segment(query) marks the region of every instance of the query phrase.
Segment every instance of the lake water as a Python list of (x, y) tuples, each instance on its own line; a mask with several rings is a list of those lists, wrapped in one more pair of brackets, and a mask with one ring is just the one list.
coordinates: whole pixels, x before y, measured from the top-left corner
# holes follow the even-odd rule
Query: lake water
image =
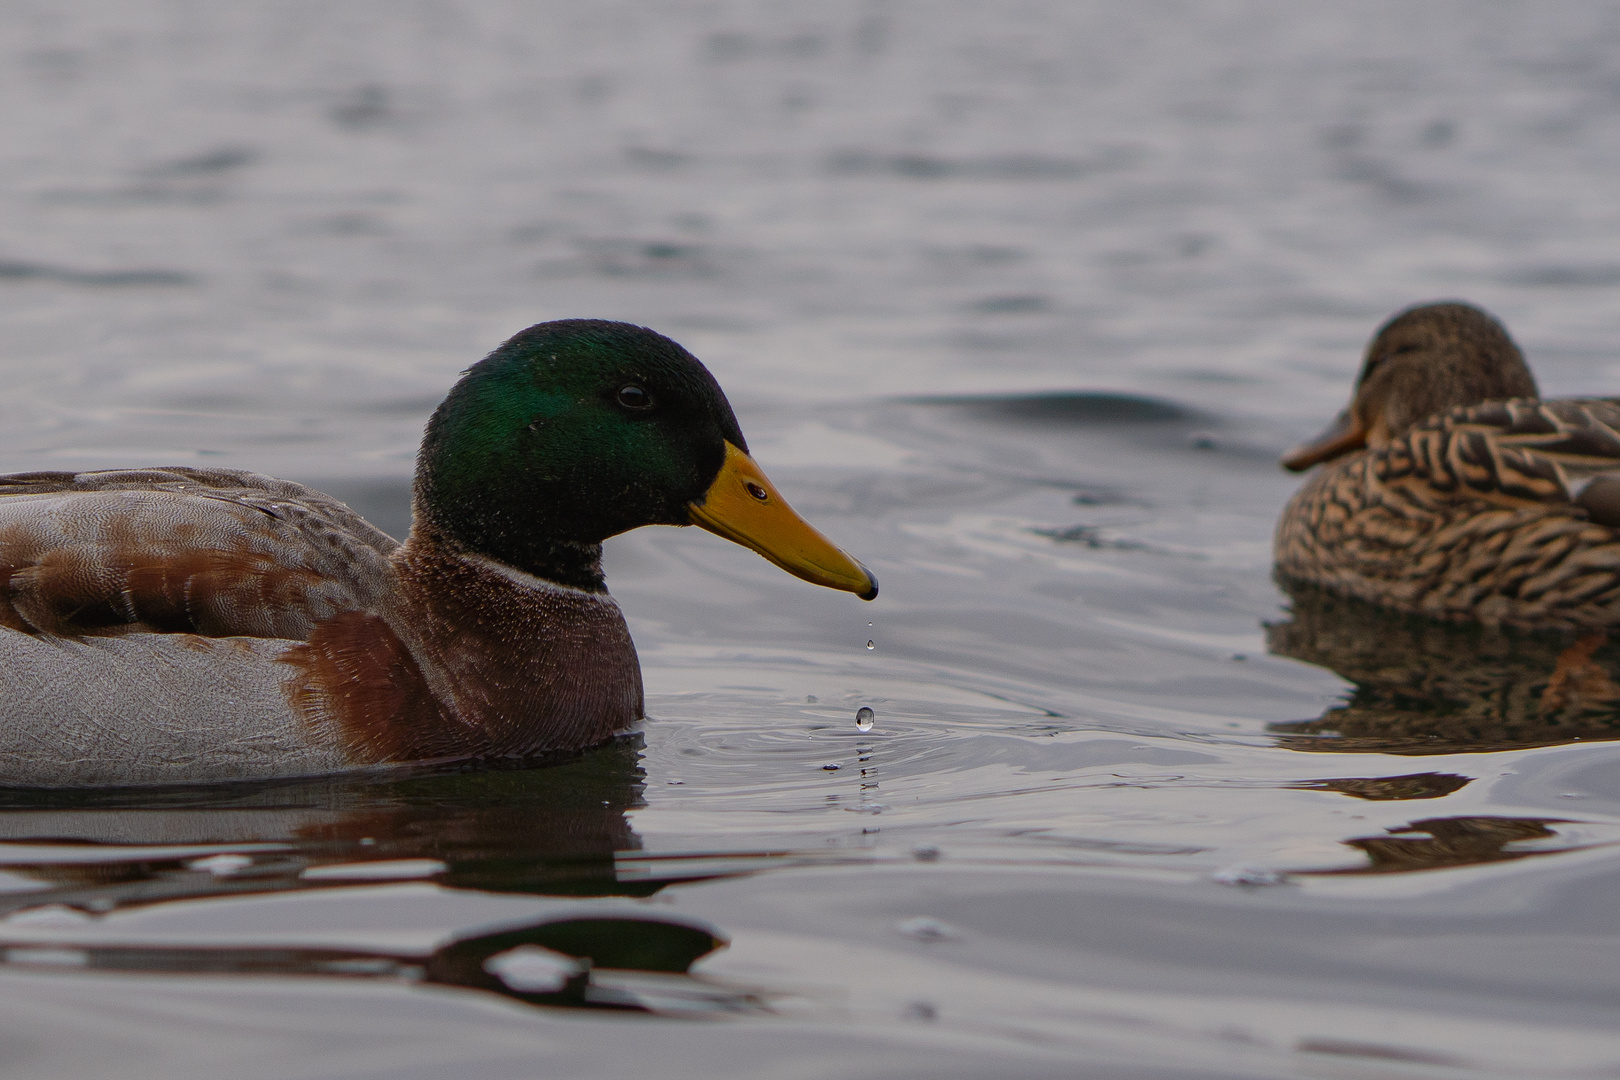
[(10, 471), (185, 463), (250, 468), (314, 483), (403, 535), (413, 454), (425, 418), (460, 371), (523, 325), (557, 317), (612, 317), (654, 326), (703, 357), (727, 390), (757, 457), (800, 511), (870, 565), (884, 585), (875, 604), (811, 587), (698, 530), (647, 529), (609, 542), (608, 575), (643, 657), (650, 719), (625, 743), (547, 769), (154, 792), (0, 793), (0, 1065), (8, 1077), (1255, 1077), (1612, 1076), (1620, 1074), (1620, 749), (1610, 717), (1539, 718), (1533, 705), (1561, 643), (1431, 628), (1311, 596), (1291, 608), (1269, 579), (1271, 525), (1297, 482), (1274, 459), (1343, 405), (1367, 335), (1408, 302), (1463, 296), (1506, 320), (1550, 394), (1620, 391), (1620, 5), (1604, 3), (915, 2), (182, 2), (0, 4), (0, 327), (8, 392), (0, 401), (0, 464)]

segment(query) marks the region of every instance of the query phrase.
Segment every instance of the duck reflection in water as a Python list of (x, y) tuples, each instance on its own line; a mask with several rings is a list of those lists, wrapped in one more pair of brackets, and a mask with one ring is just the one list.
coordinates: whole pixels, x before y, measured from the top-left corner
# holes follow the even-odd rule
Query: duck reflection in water
[(427, 951), (367, 949), (87, 944), (0, 940), (4, 965), (28, 969), (63, 969), (181, 975), (289, 975), (397, 981), (487, 991), (535, 1005), (674, 1013), (764, 1009), (763, 993), (685, 977), (693, 963), (727, 943), (706, 926), (660, 917), (585, 917), (537, 921), (458, 937)]
[[(26, 968), (258, 975), (289, 974), (410, 981), (488, 991), (539, 1005), (671, 1011), (757, 1008), (757, 992), (685, 975), (692, 963), (725, 943), (717, 929), (690, 921), (568, 902), (590, 898), (650, 896), (669, 884), (737, 872), (734, 866), (694, 873), (681, 861), (642, 857), (625, 812), (641, 804), (640, 739), (637, 735), (545, 768), (380, 778), (347, 777), (193, 788), (0, 792), (0, 871), (34, 887), (0, 894), (0, 963)], [(107, 944), (103, 915), (175, 902), (404, 884), (558, 899), (559, 911), (528, 923), (469, 930), (426, 950)]]
[[(542, 769), (460, 772), (396, 778), (332, 777), (289, 781), (160, 789), (0, 790), (0, 869), (54, 885), (59, 891), (0, 896), (0, 912), (44, 900), (99, 911), (173, 899), (335, 887), (392, 880), (428, 880), (451, 887), (563, 896), (646, 895), (663, 884), (619, 879), (621, 861), (640, 846), (624, 812), (640, 804), (644, 778), (637, 759), (641, 737), (633, 736)], [(219, 851), (233, 857), (212, 862)]]
[(1510, 861), (1577, 850), (1596, 845), (1560, 844), (1539, 848), (1516, 848), (1511, 845), (1557, 840), (1559, 834), (1549, 826), (1567, 823), (1562, 819), (1542, 819), (1474, 816), (1418, 820), (1387, 831), (1384, 835), (1343, 840), (1347, 846), (1364, 851), (1369, 858), (1365, 866), (1301, 872), (1318, 876), (1381, 874), (1440, 869)]
[(1447, 623), (1396, 613), (1317, 589), (1296, 585), (1286, 588), (1292, 601), (1289, 619), (1266, 625), (1268, 651), (1328, 668), (1355, 685), (1347, 700), (1312, 720), (1270, 725), (1289, 748), (1316, 751), (1443, 754), (1620, 738), (1620, 696), (1614, 677), (1620, 674), (1620, 651), (1600, 636), (1588, 635), (1571, 644), (1567, 635), (1523, 633)]

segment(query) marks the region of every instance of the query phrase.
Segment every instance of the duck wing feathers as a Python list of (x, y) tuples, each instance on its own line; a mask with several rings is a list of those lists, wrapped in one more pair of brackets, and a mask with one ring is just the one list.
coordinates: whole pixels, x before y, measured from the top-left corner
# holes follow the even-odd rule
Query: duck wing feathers
[(1417, 483), (1436, 496), (1486, 500), (1507, 505), (1575, 503), (1588, 511), (1589, 518), (1604, 524), (1620, 524), (1620, 503), (1612, 510), (1606, 495), (1611, 484), (1620, 489), (1620, 401), (1605, 399), (1553, 400), (1520, 399), (1490, 402), (1456, 409), (1423, 422), (1371, 455), (1371, 473), (1384, 484)]
[(1440, 618), (1537, 629), (1620, 627), (1620, 400), (1596, 399), (1545, 401), (1518, 398), (1455, 409), (1425, 421), (1383, 447), (1345, 457), (1317, 471), (1295, 495), (1281, 517), (1275, 539), (1276, 571), (1283, 582), (1314, 585), (1394, 609)]
[(400, 545), (339, 502), (300, 484), (238, 470), (165, 468), (87, 472), (37, 472), (0, 476), (0, 625), (35, 634), (79, 636), (159, 632), (306, 640), (316, 624), (342, 611), (373, 609), (391, 586), (390, 554)]

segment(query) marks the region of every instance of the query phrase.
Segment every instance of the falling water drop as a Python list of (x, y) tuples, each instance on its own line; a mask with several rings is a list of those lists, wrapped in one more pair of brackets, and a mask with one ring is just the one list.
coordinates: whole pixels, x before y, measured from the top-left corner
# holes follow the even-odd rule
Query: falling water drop
[(863, 706), (857, 710), (855, 720), (858, 731), (865, 732), (872, 730), (875, 722), (875, 711), (869, 707)]
[(875, 640), (869, 639), (866, 645), (866, 649), (869, 651), (875, 650)]

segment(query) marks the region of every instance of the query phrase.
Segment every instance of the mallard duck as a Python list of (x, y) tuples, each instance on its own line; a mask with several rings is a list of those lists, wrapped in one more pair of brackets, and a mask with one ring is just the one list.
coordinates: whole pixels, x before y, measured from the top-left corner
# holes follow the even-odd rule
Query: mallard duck
[(1451, 620), (1520, 628), (1605, 630), (1620, 623), (1620, 402), (1602, 399), (1542, 400), (1521, 353), (1501, 324), (1476, 306), (1451, 302), (1412, 307), (1387, 321), (1369, 345), (1351, 404), (1328, 431), (1284, 455), (1283, 466), (1296, 471), (1323, 464), (1286, 506), (1275, 535), (1275, 561), (1279, 580), (1313, 585), (1400, 611)]
[(600, 744), (642, 717), (643, 695), (638, 659), (621, 612), (605, 589), (600, 559), (604, 539), (643, 525), (697, 525), (746, 546), (805, 580), (872, 599), (878, 584), (867, 570), (795, 514), (750, 456), (733, 412), (711, 373), (680, 345), (648, 329), (608, 321), (566, 320), (528, 327), (469, 369), (432, 416), (419, 452), (410, 536), (400, 544), (335, 500), (296, 483), (247, 472), (190, 468), (14, 474), (0, 482), (0, 784), (57, 786), (193, 782), (310, 775), (397, 764), (524, 757)]

